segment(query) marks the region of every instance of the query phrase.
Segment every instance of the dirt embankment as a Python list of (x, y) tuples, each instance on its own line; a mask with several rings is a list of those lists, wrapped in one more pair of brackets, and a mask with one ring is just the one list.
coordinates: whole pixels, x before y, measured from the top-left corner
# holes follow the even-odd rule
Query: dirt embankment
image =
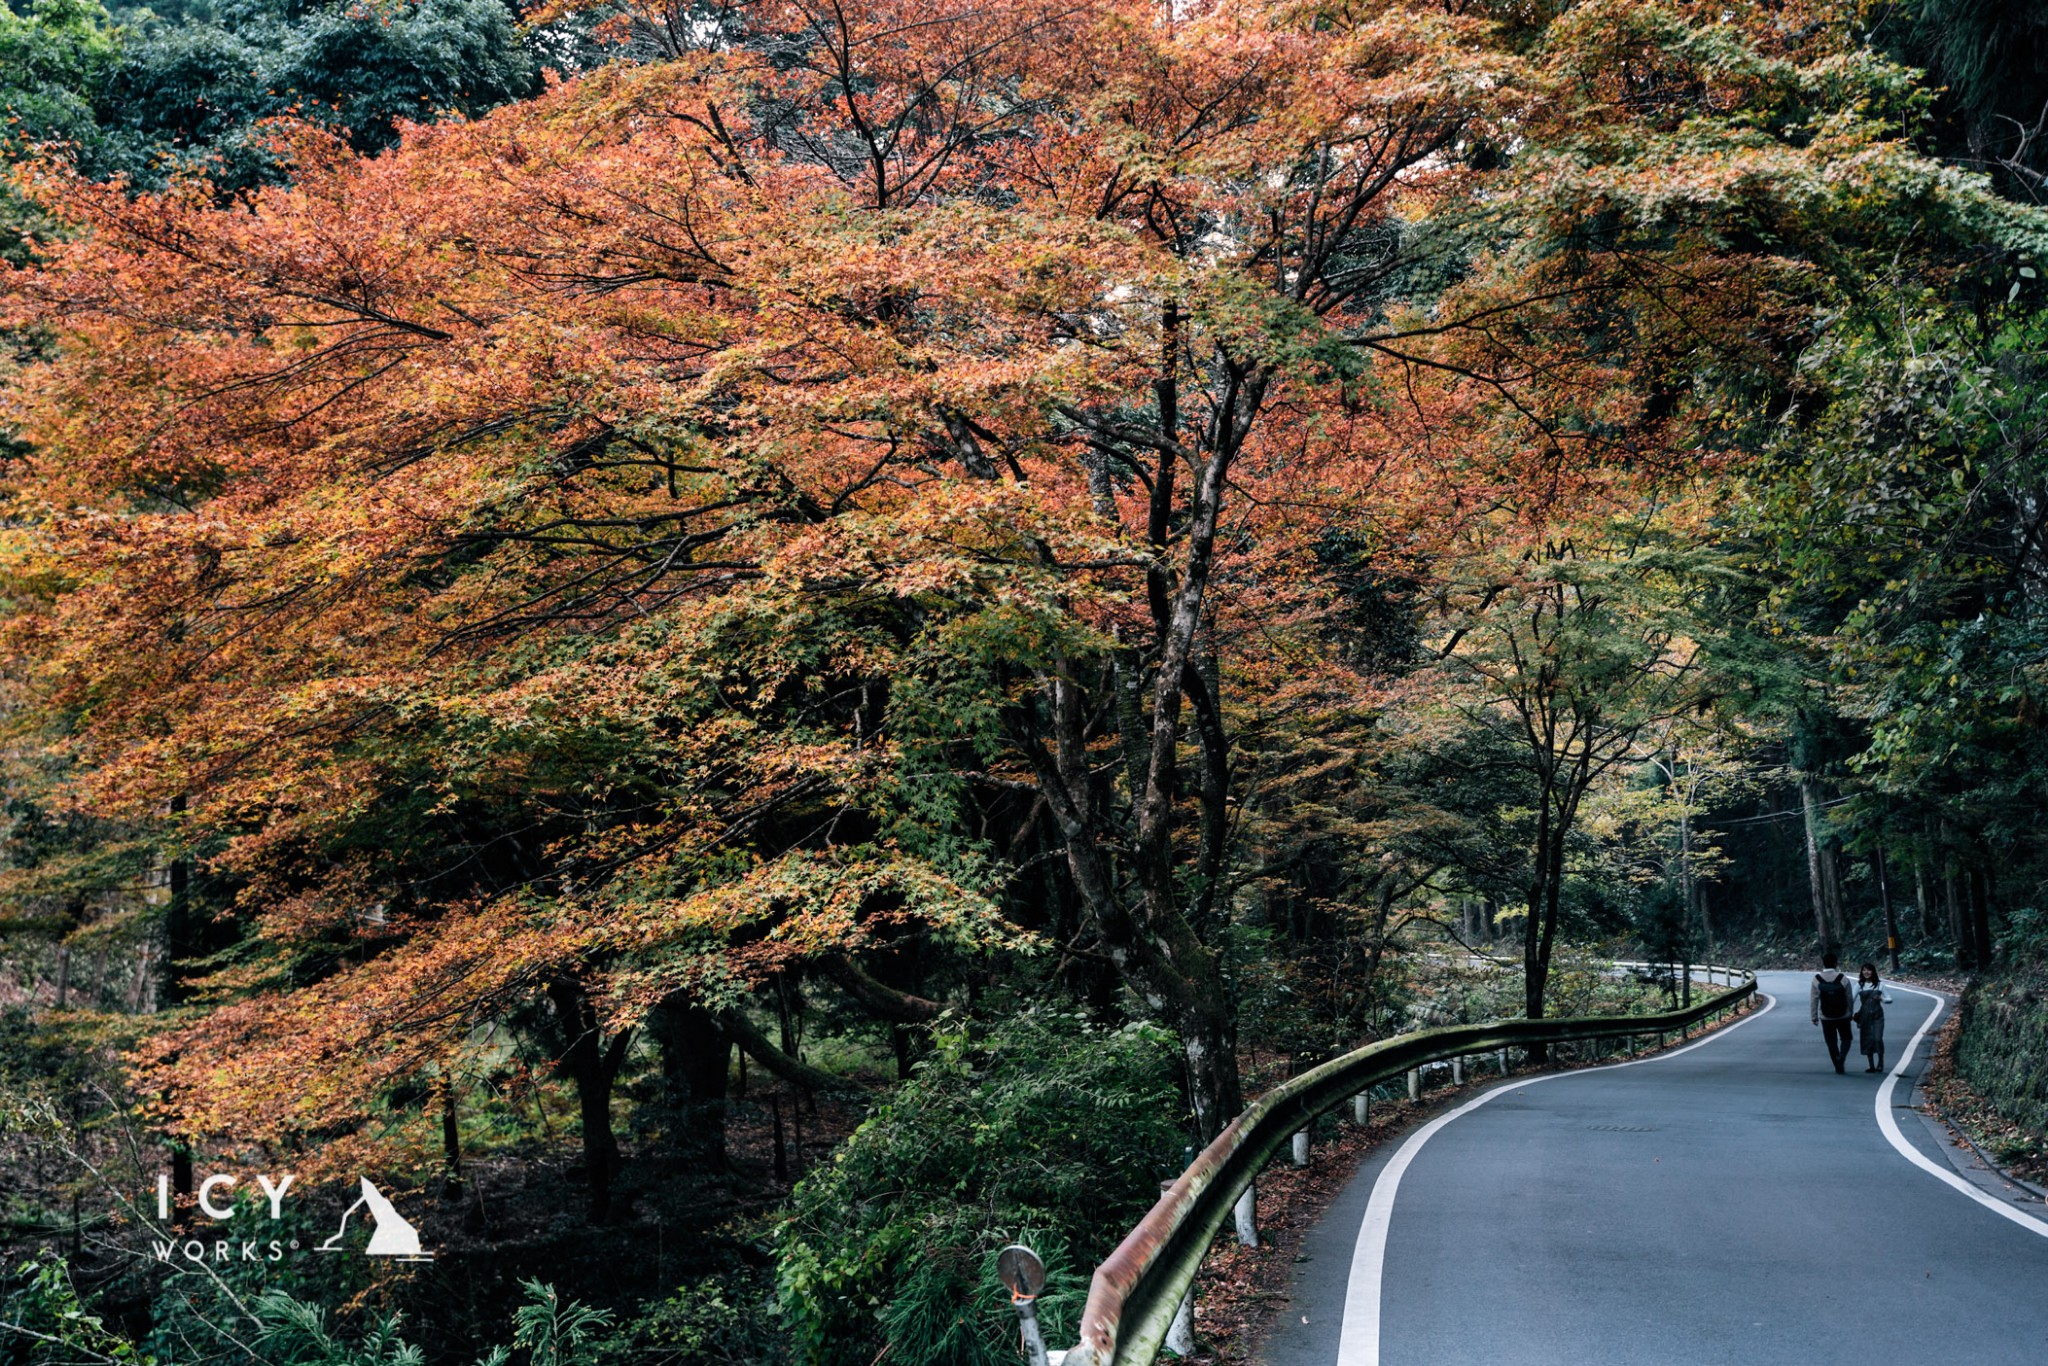
[(1960, 989), (1960, 1005), (1943, 1030), (1923, 1088), (1962, 1140), (2014, 1175), (2037, 1184), (2048, 1184), (2048, 969), (2036, 967), (1987, 976), (1966, 984), (1942, 983), (1948, 990)]

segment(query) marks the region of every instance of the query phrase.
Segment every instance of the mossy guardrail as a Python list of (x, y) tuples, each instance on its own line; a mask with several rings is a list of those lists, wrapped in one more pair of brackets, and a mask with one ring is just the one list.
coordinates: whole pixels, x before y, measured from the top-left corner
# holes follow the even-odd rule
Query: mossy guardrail
[[(1242, 1193), (1296, 1134), (1369, 1088), (1434, 1062), (1506, 1049), (1687, 1031), (1696, 1024), (1750, 1007), (1757, 991), (1753, 972), (1701, 965), (1690, 970), (1717, 979), (1724, 973), (1735, 985), (1683, 1009), (1648, 1015), (1515, 1020), (1423, 1030), (1376, 1042), (1324, 1063), (1262, 1094), (1201, 1152), (1094, 1274), (1082, 1318), (1079, 1344), (1065, 1353), (1062, 1366), (1152, 1366), (1214, 1237)], [(1654, 971), (1666, 965), (1617, 962), (1616, 968)]]

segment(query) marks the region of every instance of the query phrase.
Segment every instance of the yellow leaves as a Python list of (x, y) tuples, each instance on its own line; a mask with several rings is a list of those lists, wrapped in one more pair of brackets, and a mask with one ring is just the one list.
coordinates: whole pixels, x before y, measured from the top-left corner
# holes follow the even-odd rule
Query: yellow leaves
[(869, 846), (850, 849), (792, 852), (759, 864), (745, 874), (682, 897), (656, 897), (617, 904), (594, 931), (596, 944), (623, 957), (623, 964), (608, 975), (610, 993), (617, 999), (644, 999), (648, 982), (735, 990), (791, 964), (859, 949), (877, 931), (910, 923), (961, 949), (1030, 948), (1036, 941), (1003, 920), (997, 907), (982, 893), (889, 846)]

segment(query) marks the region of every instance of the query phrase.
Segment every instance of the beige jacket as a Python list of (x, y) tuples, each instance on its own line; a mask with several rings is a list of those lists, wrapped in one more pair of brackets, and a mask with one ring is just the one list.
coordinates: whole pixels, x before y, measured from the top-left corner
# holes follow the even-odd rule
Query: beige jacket
[(1856, 982), (1838, 969), (1822, 969), (1810, 984), (1810, 1012), (1813, 1023), (1817, 1025), (1822, 1019), (1820, 989), (1822, 981), (1843, 981), (1847, 989), (1847, 1005), (1841, 1014), (1826, 1017), (1831, 1019), (1848, 1020), (1854, 1017), (1856, 1009)]

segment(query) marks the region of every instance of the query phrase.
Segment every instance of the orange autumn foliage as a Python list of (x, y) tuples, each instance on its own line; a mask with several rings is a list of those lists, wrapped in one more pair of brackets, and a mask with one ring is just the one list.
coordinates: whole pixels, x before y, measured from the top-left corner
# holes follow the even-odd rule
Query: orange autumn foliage
[[(1628, 51), (1680, 68), (1695, 123), (1794, 87), (1842, 51), (1778, 42), (1754, 70), (1588, 6), (1545, 47), (1450, 5), (876, 1), (826, 10), (773, 2), (744, 7), (744, 31), (681, 41), (660, 65), (602, 68), (478, 121), (406, 127), (401, 148), (366, 160), (316, 129), (281, 128), (293, 180), (225, 206), (199, 182), (144, 196), (40, 165), (23, 182), (63, 227), (5, 287), (7, 322), (50, 339), (10, 382), (5, 415), (34, 451), (11, 482), (10, 572), (31, 600), (7, 626), (44, 714), (69, 725), (81, 803), (143, 814), (186, 800), (179, 836), (231, 885), (247, 934), (206, 986), (222, 1003), (169, 1031), (150, 1054), (173, 1128), (271, 1141), (357, 1125), (396, 1079), (452, 1061), (510, 1003), (566, 978), (622, 1030), (671, 993), (725, 1007), (784, 966), (858, 951), (907, 925), (975, 951), (1032, 940), (1004, 911), (1001, 850), (960, 834), (957, 811), (974, 785), (1036, 792), (1103, 953), (1188, 1043), (1199, 1126), (1213, 1132), (1238, 1100), (1227, 999), (1210, 943), (1232, 804), (1228, 695), (1357, 691), (1364, 670), (1319, 634), (1341, 575), (1322, 549), (1341, 531), (1396, 577), (1565, 509), (1620, 501), (1715, 445), (1667, 381), (1705, 355), (1771, 364), (1773, 332), (1796, 330), (1810, 265), (1727, 234), (1731, 216), (1794, 224), (1797, 197), (1772, 188), (1818, 171), (1823, 153), (1728, 133), (1678, 146), (1683, 118), (1611, 84)], [(1589, 244), (1545, 235), (1618, 214), (1626, 225)], [(1589, 313), (1614, 335), (1584, 345)]]

